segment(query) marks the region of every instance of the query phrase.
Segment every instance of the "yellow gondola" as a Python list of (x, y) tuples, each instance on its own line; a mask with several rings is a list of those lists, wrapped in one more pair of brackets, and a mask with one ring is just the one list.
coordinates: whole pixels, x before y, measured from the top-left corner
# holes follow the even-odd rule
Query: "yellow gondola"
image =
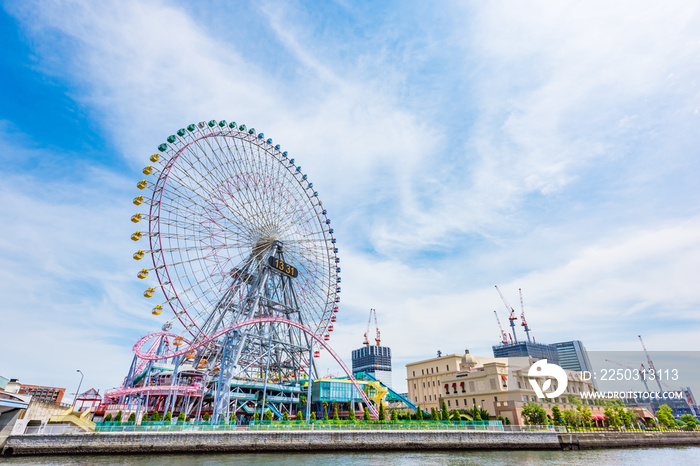
[(141, 279), (145, 279), (148, 275), (149, 273), (147, 269), (142, 269), (137, 275), (138, 278)]
[(131, 221), (134, 223), (137, 223), (141, 221), (142, 219), (142, 215), (141, 213), (137, 213), (131, 217)]
[(138, 260), (144, 259), (143, 258), (145, 254), (143, 250), (137, 250), (133, 255), (133, 259)]
[(142, 180), (137, 184), (137, 188), (140, 189), (145, 189), (148, 185), (148, 184), (147, 180)]
[(153, 308), (152, 313), (154, 315), (158, 315), (162, 314), (162, 309), (163, 309), (161, 305), (158, 305)]
[(147, 166), (142, 170), (143, 174), (148, 175), (152, 173), (153, 171), (153, 167), (151, 166)]
[(142, 238), (143, 234), (141, 231), (136, 231), (136, 232), (132, 234), (131, 238), (133, 241), (137, 241)]
[[(174, 340), (173, 345), (176, 346), (181, 346), (183, 343), (183, 337), (181, 336), (177, 336)], [(162, 310), (162, 306), (158, 306), (156, 307), (161, 307)]]
[(154, 153), (150, 158), (149, 160), (152, 162), (157, 162), (159, 160), (160, 156), (158, 153)]
[(149, 298), (150, 298), (154, 296), (155, 292), (154, 288), (148, 288), (148, 289), (144, 291), (144, 297)]
[(195, 355), (195, 351), (193, 350), (186, 353), (185, 358), (188, 359), (194, 359)]
[(133, 199), (133, 204), (137, 205), (141, 205), (144, 201), (144, 200), (143, 196), (140, 195)]

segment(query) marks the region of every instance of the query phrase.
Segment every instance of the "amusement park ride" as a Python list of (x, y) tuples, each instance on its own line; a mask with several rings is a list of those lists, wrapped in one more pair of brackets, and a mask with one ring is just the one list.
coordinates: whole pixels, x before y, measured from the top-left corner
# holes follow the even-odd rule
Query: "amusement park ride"
[(330, 220), (311, 182), (287, 152), (255, 130), (232, 122), (210, 120), (182, 128), (161, 144), (142, 173), (150, 177), (136, 184), (141, 193), (133, 202), (146, 210), (131, 217), (133, 222), (148, 224), (130, 237), (140, 246), (132, 258), (149, 263), (136, 274), (139, 279), (151, 280), (144, 293), (145, 298), (162, 297), (152, 310), (153, 315), (172, 312), (160, 331), (143, 337), (134, 346), (134, 359), (122, 386), (106, 394), (112, 402), (136, 407), (136, 412), (170, 412), (198, 418), (202, 412), (211, 412), (213, 423), (236, 416), (259, 417), (268, 409), (280, 417), (286, 412), (293, 418), (304, 394), (307, 399), (306, 412), (308, 420), (311, 380), (318, 377), (314, 360), (324, 348), (347, 373), (375, 419), (378, 411), (353, 380), (351, 372), (328, 344), (340, 303), (340, 261)]

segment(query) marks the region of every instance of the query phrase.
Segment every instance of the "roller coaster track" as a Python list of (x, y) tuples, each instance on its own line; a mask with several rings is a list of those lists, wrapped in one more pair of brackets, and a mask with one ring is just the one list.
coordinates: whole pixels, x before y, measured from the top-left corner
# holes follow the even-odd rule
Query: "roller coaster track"
[(279, 323), (289, 325), (303, 331), (329, 352), (329, 353), (342, 368), (355, 388), (361, 396), (367, 407), (375, 418), (378, 418), (378, 412), (367, 396), (357, 383), (351, 372), (342, 360), (328, 344), (318, 335), (300, 323), (279, 317), (263, 317), (240, 322), (219, 331), (185, 348), (170, 353), (160, 354), (156, 355), (142, 352), (143, 348), (148, 341), (155, 337), (162, 335), (162, 332), (152, 333), (143, 337), (137, 341), (133, 348), (133, 352), (141, 359), (150, 361), (167, 359), (185, 354), (190, 351), (208, 344), (223, 335), (235, 329), (247, 326), (263, 323)]

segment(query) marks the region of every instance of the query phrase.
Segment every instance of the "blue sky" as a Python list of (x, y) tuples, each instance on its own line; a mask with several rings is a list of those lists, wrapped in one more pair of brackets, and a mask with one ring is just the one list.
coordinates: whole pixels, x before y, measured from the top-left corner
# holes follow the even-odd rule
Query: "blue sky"
[[(500, 337), (492, 310), (507, 316), (493, 284), (498, 284), (515, 308), (522, 287), (528, 320), (538, 342), (580, 339), (592, 350), (639, 350), (638, 333), (653, 350), (700, 350), (700, 189), (696, 178), (700, 172), (700, 7), (692, 2), (443, 2), (429, 9), (421, 2), (126, 2), (3, 2), (0, 17), (0, 211), (5, 229), (0, 241), (1, 374), (30, 383), (76, 388), (80, 368), (88, 385), (103, 389), (119, 385), (130, 365), (132, 344), (142, 335), (159, 328), (164, 318), (152, 316), (134, 272), (131, 216), (139, 173), (158, 144), (180, 127), (209, 118), (241, 121), (271, 136), (297, 159), (317, 188), (336, 229), (343, 268), (343, 302), (332, 345), (349, 363), (350, 351), (361, 344), (369, 308), (377, 308), (383, 342), (394, 350), (394, 384), (403, 389), (406, 362), (466, 349), (485, 357)], [(322, 371), (341, 372), (330, 359), (321, 358)]]

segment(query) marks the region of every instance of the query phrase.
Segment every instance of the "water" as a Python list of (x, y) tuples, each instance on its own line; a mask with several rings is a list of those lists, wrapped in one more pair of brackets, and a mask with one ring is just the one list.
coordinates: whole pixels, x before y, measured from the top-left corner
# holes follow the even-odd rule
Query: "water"
[(462, 451), (374, 452), (306, 453), (257, 453), (134, 455), (53, 456), (0, 458), (0, 465), (61, 465), (65, 464), (86, 465), (158, 465), (165, 464), (169, 466), (202, 465), (210, 466), (221, 465), (298, 465), (317, 464), (346, 466), (351, 465), (385, 466), (412, 465), (501, 465), (505, 466), (524, 465), (552, 465), (593, 464), (598, 465), (621, 464), (633, 464), (637, 466), (648, 464), (700, 465), (700, 447), (673, 447), (669, 448), (649, 448), (571, 451)]

